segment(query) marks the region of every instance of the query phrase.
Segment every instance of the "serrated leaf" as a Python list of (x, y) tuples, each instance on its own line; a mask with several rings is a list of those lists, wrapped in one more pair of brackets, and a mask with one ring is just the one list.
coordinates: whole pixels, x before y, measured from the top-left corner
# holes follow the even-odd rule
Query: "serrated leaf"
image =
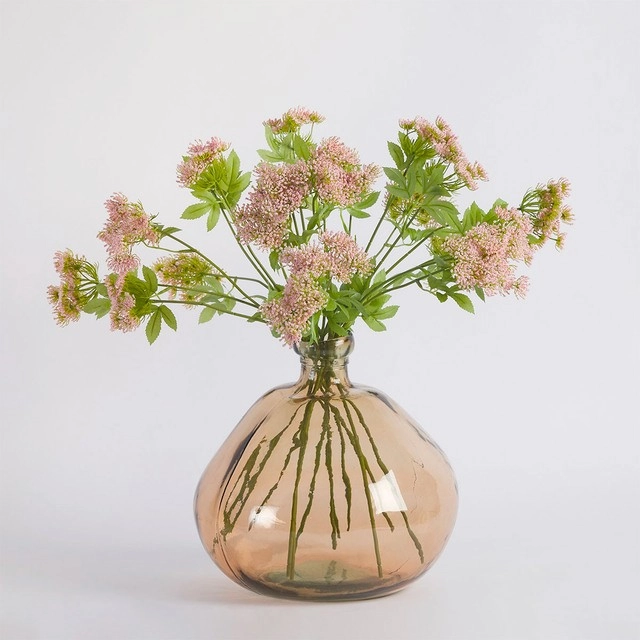
[(311, 154), (309, 146), (307, 142), (299, 135), (295, 135), (293, 144), (296, 155), (300, 158), (304, 160), (309, 160)]
[(450, 297), (453, 298), (460, 308), (470, 313), (475, 313), (472, 301), (467, 295), (460, 293), (456, 292), (454, 293), (450, 293)]
[(177, 330), (177, 320), (173, 312), (170, 308), (165, 305), (161, 305), (159, 308), (162, 318), (167, 326), (174, 330)]
[(210, 321), (214, 317), (216, 310), (210, 307), (206, 307), (202, 309), (199, 318), (199, 324), (205, 323)]
[(149, 294), (155, 293), (158, 287), (158, 281), (156, 273), (152, 269), (145, 265), (142, 268), (143, 275), (145, 280), (149, 286)]
[(379, 197), (380, 193), (379, 191), (373, 191), (367, 195), (364, 199), (357, 203), (354, 207), (359, 210), (363, 210), (368, 208), (374, 205), (377, 201)]
[(364, 322), (374, 331), (378, 332), (385, 331), (387, 327), (383, 323), (378, 320), (374, 318), (369, 316), (370, 317), (363, 317)]
[(201, 189), (193, 189), (191, 192), (194, 197), (202, 201), (212, 203), (216, 203), (218, 202), (216, 198), (209, 190)]
[(220, 209), (217, 205), (213, 207), (209, 213), (207, 220), (207, 231), (211, 231), (217, 224), (220, 216)]
[(161, 320), (161, 313), (159, 309), (156, 309), (149, 319), (146, 325), (145, 331), (149, 344), (153, 344), (159, 335), (160, 334), (162, 321)]
[(380, 269), (375, 275), (372, 284), (376, 285), (381, 283), (385, 281), (386, 279), (386, 270), (384, 269)]
[(251, 178), (251, 172), (246, 172), (241, 174), (231, 186), (230, 184), (230, 191), (234, 192), (243, 192), (248, 186), (250, 182)]
[(109, 312), (111, 305), (109, 298), (102, 298), (98, 297), (85, 303), (82, 309), (85, 312), (89, 314), (96, 314), (99, 318)]
[(399, 309), (399, 305), (390, 305), (380, 310), (375, 313), (375, 319), (378, 320), (388, 319), (394, 317)]
[(389, 152), (397, 167), (400, 168), (404, 165), (404, 155), (402, 150), (400, 146), (394, 143), (389, 141), (388, 144), (388, 148)]
[(387, 177), (401, 187), (406, 187), (406, 182), (405, 177), (402, 172), (395, 168), (389, 167), (383, 167), (383, 170)]
[(394, 185), (386, 185), (386, 188), (389, 193), (402, 199), (409, 199), (410, 195), (406, 190), (401, 188)]
[(212, 205), (208, 202), (198, 202), (200, 203), (193, 204), (187, 207), (182, 214), (181, 218), (190, 220), (199, 218), (203, 216), (208, 213), (211, 209)]
[(257, 152), (261, 159), (271, 163), (276, 162), (280, 162), (282, 159), (280, 155), (268, 150), (258, 150)]

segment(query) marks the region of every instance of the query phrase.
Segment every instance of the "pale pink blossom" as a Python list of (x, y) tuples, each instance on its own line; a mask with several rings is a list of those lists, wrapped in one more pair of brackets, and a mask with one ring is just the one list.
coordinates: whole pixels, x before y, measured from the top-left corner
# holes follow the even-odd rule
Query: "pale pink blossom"
[(196, 183), (201, 175), (213, 162), (221, 157), (224, 152), (229, 149), (230, 145), (216, 137), (212, 137), (209, 141), (205, 142), (198, 140), (194, 141), (189, 147), (187, 153), (177, 168), (177, 182), (182, 186), (188, 188), (192, 188)]
[(494, 223), (484, 222), (473, 227), (462, 236), (454, 235), (444, 239), (443, 249), (453, 257), (453, 274), (461, 289), (472, 289), (477, 286), (485, 290), (488, 295), (505, 294), (513, 290), (519, 298), (524, 296), (528, 287), (528, 280), (515, 277), (515, 273), (518, 261), (530, 263), (535, 249), (529, 244), (528, 236), (533, 228), (528, 218), (516, 209), (496, 208), (497, 219)]
[(114, 193), (105, 204), (109, 216), (102, 231), (97, 236), (104, 242), (109, 257), (107, 263), (109, 267), (119, 274), (124, 274), (137, 268), (139, 261), (138, 257), (131, 252), (132, 245), (143, 242), (156, 245), (159, 240), (159, 233), (152, 227), (150, 218), (139, 203), (130, 203), (122, 193)]
[(266, 120), (264, 124), (270, 128), (272, 132), (277, 134), (284, 133), (296, 132), (304, 125), (324, 122), (324, 117), (317, 112), (301, 107), (290, 109), (279, 118), (274, 118)]
[(380, 168), (373, 164), (361, 165), (356, 151), (348, 147), (335, 136), (322, 141), (314, 151), (310, 161), (315, 181), (315, 185), (318, 195), (323, 201), (345, 208), (356, 204), (364, 197), (380, 174)]
[(250, 193), (246, 202), (235, 211), (234, 217), (239, 237), (244, 244), (254, 243), (266, 250), (272, 250), (281, 247), (287, 235), (289, 216), (301, 206), (310, 191), (310, 176), (308, 164), (303, 161), (299, 161), (294, 164), (275, 165), (264, 162), (259, 164), (254, 171), (257, 178), (257, 182)]
[(407, 130), (414, 129), (421, 138), (428, 142), (442, 159), (452, 164), (456, 173), (469, 189), (474, 190), (478, 187), (477, 180), (487, 180), (487, 174), (483, 167), (476, 162), (471, 163), (464, 153), (457, 137), (443, 118), (438, 117), (433, 124), (421, 116), (413, 119), (400, 119), (400, 127)]
[(280, 335), (281, 339), (289, 346), (299, 343), (308, 328), (310, 318), (324, 307), (328, 300), (328, 295), (319, 287), (313, 277), (307, 273), (292, 274), (288, 279), (281, 296), (266, 302), (260, 307), (263, 316), (273, 330)]
[(372, 270), (372, 262), (363, 249), (359, 247), (353, 238), (347, 233), (340, 231), (329, 231), (319, 234), (318, 243), (311, 243), (298, 247), (287, 247), (280, 253), (280, 260), (282, 264), (290, 269), (291, 274), (306, 274), (316, 279), (325, 276), (330, 276), (343, 283), (349, 283), (356, 273), (365, 275)]
[(110, 274), (105, 278), (104, 282), (111, 305), (109, 316), (110, 318), (110, 327), (112, 331), (119, 330), (123, 332), (129, 332), (134, 330), (140, 325), (141, 319), (134, 314), (135, 297), (129, 293), (124, 291), (125, 278), (124, 274)]
[(365, 252), (348, 233), (328, 231), (319, 235), (319, 240), (330, 260), (329, 267), (329, 273), (339, 281), (345, 283), (349, 283), (355, 274), (367, 275), (373, 268), (372, 262)]

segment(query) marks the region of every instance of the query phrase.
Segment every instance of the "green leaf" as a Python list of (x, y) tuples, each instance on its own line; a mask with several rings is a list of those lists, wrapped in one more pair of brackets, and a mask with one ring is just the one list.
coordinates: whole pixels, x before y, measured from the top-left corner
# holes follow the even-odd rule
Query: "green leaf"
[(271, 151), (265, 150), (258, 150), (257, 152), (261, 159), (272, 163), (276, 162), (280, 162), (282, 159), (279, 154), (277, 154)]
[(156, 309), (147, 322), (145, 330), (146, 334), (149, 344), (153, 344), (159, 335), (161, 328), (161, 313), (159, 309)]
[(384, 167), (383, 169), (388, 178), (397, 184), (402, 187), (406, 187), (406, 182), (405, 177), (402, 172), (395, 168), (388, 167)]
[(446, 293), (436, 292), (436, 294), (435, 294), (438, 300), (442, 303), (446, 302), (447, 298), (448, 300), (448, 296)]
[(478, 297), (484, 302), (485, 300), (485, 296), (484, 291), (481, 287), (477, 286), (475, 288), (475, 292)]
[(251, 178), (251, 172), (245, 172), (239, 176), (235, 182), (230, 186), (230, 191), (234, 192), (243, 192), (248, 186), (250, 182)]
[(220, 216), (220, 209), (218, 205), (212, 207), (207, 219), (207, 231), (211, 231), (217, 224)]
[(177, 320), (173, 312), (170, 308), (165, 305), (161, 305), (159, 308), (162, 318), (167, 326), (174, 330), (177, 330)]
[(216, 310), (210, 307), (206, 307), (202, 309), (199, 318), (199, 324), (205, 323), (210, 321), (214, 317)]
[(400, 168), (404, 165), (404, 155), (402, 150), (400, 146), (394, 143), (389, 141), (388, 144), (388, 148), (389, 152), (397, 167)]
[(388, 319), (394, 317), (399, 309), (399, 305), (391, 305), (386, 307), (375, 313), (375, 319), (378, 320)]
[(213, 204), (218, 202), (216, 197), (208, 190), (202, 189), (193, 189), (191, 193), (195, 197), (200, 200)]
[(167, 235), (176, 233), (181, 231), (181, 229), (176, 227), (163, 227), (161, 231), (161, 235), (165, 236)]
[(97, 318), (102, 317), (108, 313), (111, 307), (110, 299), (106, 298), (100, 298), (98, 297), (85, 303), (82, 310), (88, 314), (96, 314)]
[(272, 270), (277, 271), (280, 269), (279, 255), (280, 255), (279, 251), (274, 250), (269, 253), (269, 263)]
[(103, 283), (101, 283), (97, 285), (95, 290), (97, 294), (104, 297), (108, 297), (108, 291), (106, 285)]
[(385, 281), (386, 279), (386, 270), (384, 269), (380, 269), (375, 276), (372, 282), (372, 284), (376, 285), (381, 283)]
[(402, 199), (407, 199), (411, 196), (406, 189), (402, 189), (396, 186), (392, 185), (386, 185), (386, 188), (389, 193)]
[(374, 331), (378, 332), (385, 331), (387, 327), (383, 323), (376, 319), (372, 317), (363, 317), (364, 322)]
[(470, 313), (475, 313), (472, 301), (467, 295), (461, 293), (455, 292), (457, 293), (450, 293), (450, 297), (453, 298), (460, 308)]
[(350, 207), (351, 208), (347, 208), (348, 213), (354, 218), (363, 219), (370, 217), (370, 214), (364, 211), (360, 210), (356, 208)]
[(156, 274), (152, 269), (147, 266), (143, 266), (142, 269), (143, 275), (145, 280), (149, 286), (148, 294), (154, 294), (158, 287), (158, 280)]
[(309, 146), (307, 142), (299, 135), (295, 135), (294, 140), (294, 151), (298, 157), (304, 160), (309, 160), (311, 154)]
[(212, 207), (211, 203), (207, 202), (201, 202), (189, 206), (185, 209), (180, 218), (187, 219), (196, 219), (202, 217), (210, 211)]
[(380, 193), (379, 191), (373, 191), (367, 195), (364, 199), (357, 203), (354, 207), (359, 210), (363, 210), (368, 208), (374, 205), (377, 201), (379, 197)]

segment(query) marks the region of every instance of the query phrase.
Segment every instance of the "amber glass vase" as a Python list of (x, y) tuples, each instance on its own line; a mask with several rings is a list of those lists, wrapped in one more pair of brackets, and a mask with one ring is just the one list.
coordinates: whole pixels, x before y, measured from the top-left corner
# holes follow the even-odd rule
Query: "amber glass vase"
[(244, 587), (266, 595), (317, 600), (346, 600), (370, 598), (393, 593), (423, 574), (440, 554), (454, 526), (457, 508), (457, 490), (454, 474), (443, 452), (399, 406), (378, 390), (350, 383), (346, 362), (353, 348), (352, 336), (315, 344), (300, 344), (297, 349), (302, 365), (300, 378), (295, 384), (278, 387), (268, 392), (252, 406), (207, 467), (195, 493), (195, 510), (198, 529), (204, 547), (224, 573)]

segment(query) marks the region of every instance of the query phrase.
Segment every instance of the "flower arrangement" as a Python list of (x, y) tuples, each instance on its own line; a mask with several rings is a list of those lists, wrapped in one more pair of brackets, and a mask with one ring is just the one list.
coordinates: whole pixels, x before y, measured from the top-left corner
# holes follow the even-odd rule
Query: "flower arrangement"
[[(400, 120), (397, 141), (387, 143), (393, 165), (383, 168), (387, 181), (382, 199), (374, 184), (383, 172), (374, 164), (363, 164), (357, 152), (335, 137), (314, 141), (314, 129), (324, 118), (315, 112), (298, 107), (264, 123), (267, 144), (252, 175), (241, 170), (238, 155), (218, 137), (192, 143), (177, 169), (177, 183), (190, 190), (196, 201), (182, 212), (183, 220), (204, 219), (208, 231), (225, 224), (253, 271), (247, 274), (231, 273), (201, 249), (183, 239), (180, 228), (163, 225), (141, 205), (116, 192), (106, 202), (108, 218), (98, 237), (105, 243), (110, 273), (100, 278), (97, 266), (69, 250), (55, 254), (54, 265), (62, 281), (47, 291), (59, 325), (78, 320), (82, 312), (110, 318), (111, 330), (132, 331), (145, 322), (148, 342), (155, 342), (163, 324), (176, 330), (175, 305), (200, 309), (201, 324), (226, 313), (265, 326), (303, 357), (302, 378), (291, 387), (276, 387), (253, 405), (204, 473), (196, 493), (196, 519), (204, 547), (228, 576), (261, 593), (323, 599), (354, 599), (393, 592), (422, 574), (438, 556), (452, 531), (458, 503), (454, 474), (441, 450), (382, 392), (350, 384), (345, 361), (352, 347), (351, 330), (358, 317), (376, 332), (399, 310), (391, 301), (392, 292), (411, 286), (473, 313), (471, 296), (526, 295), (529, 280), (519, 272), (547, 242), (563, 247), (562, 224), (573, 220), (565, 201), (570, 185), (564, 178), (528, 190), (516, 208), (499, 199), (486, 211), (475, 203), (460, 212), (453, 198), (463, 189), (475, 190), (486, 174), (482, 166), (467, 159), (455, 134), (442, 118)], [(356, 234), (356, 229), (380, 198), (382, 210), (366, 241)], [(137, 253), (142, 246), (160, 256), (142, 266)]]
[[(241, 171), (239, 157), (228, 144), (217, 138), (191, 144), (177, 169), (177, 183), (190, 190), (196, 201), (181, 213), (184, 220), (204, 219), (208, 231), (226, 224), (252, 270), (251, 274), (231, 274), (203, 251), (182, 239), (179, 228), (163, 225), (138, 203), (117, 192), (106, 201), (108, 219), (98, 236), (105, 244), (110, 272), (101, 278), (96, 265), (70, 250), (57, 252), (53, 261), (61, 282), (47, 290), (57, 324), (65, 325), (80, 318), (82, 311), (100, 318), (109, 315), (112, 330), (130, 332), (146, 322), (146, 337), (153, 344), (164, 324), (176, 330), (175, 305), (200, 309), (200, 324), (224, 314), (267, 325), (285, 344), (316, 343), (347, 335), (359, 317), (374, 331), (382, 331), (399, 307), (390, 303), (392, 292), (411, 286), (436, 297), (441, 302), (452, 300), (465, 310), (473, 313), (472, 293), (482, 300), (495, 294), (525, 296), (529, 279), (519, 273), (520, 263), (528, 264), (547, 241), (562, 249), (565, 236), (561, 224), (572, 222), (572, 212), (565, 202), (570, 184), (563, 178), (530, 189), (516, 208), (499, 199), (486, 211), (475, 203), (459, 212), (454, 199), (461, 189), (475, 190), (486, 174), (482, 166), (467, 159), (455, 134), (441, 117), (432, 122), (420, 117), (400, 121), (397, 142), (387, 143), (393, 165), (383, 168), (387, 181), (382, 199), (375, 185), (382, 172), (375, 164), (363, 164), (357, 152), (335, 136), (314, 141), (314, 128), (325, 120), (319, 113), (298, 107), (264, 123), (267, 148), (258, 152), (262, 160), (251, 173)], [(380, 199), (382, 211), (366, 242), (356, 235), (356, 228)], [(160, 257), (142, 266), (137, 252), (143, 246)]]

